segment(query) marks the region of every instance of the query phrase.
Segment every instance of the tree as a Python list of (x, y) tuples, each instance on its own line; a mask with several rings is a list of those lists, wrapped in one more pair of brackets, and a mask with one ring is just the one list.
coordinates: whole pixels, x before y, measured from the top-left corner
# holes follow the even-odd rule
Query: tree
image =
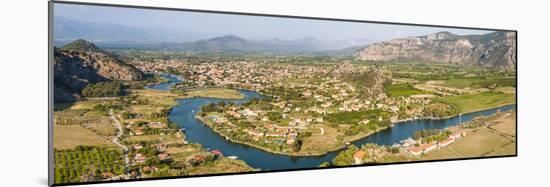
[(282, 119), (282, 117), (281, 113), (277, 112), (268, 112), (267, 115), (268, 119), (272, 121), (277, 121)]
[(336, 156), (332, 161), (332, 164), (335, 166), (343, 166), (352, 165), (354, 162), (355, 161), (353, 155), (358, 149), (356, 146), (352, 145), (347, 150), (343, 151)]
[(117, 81), (113, 81), (115, 82), (101, 82), (93, 84), (88, 84), (82, 91), (82, 95), (86, 97), (113, 97), (120, 96), (124, 94), (124, 88), (123, 84)]
[(301, 141), (303, 140), (297, 139), (299, 140), (296, 140), (294, 144), (292, 146), (292, 150), (295, 152), (301, 151), (300, 150), (303, 142)]

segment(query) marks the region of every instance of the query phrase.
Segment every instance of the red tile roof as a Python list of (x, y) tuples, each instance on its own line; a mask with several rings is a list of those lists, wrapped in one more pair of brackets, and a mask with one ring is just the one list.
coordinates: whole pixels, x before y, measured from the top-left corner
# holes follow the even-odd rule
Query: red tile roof
[(221, 156), (224, 155), (220, 152), (222, 151), (216, 150), (212, 150), (211, 153), (217, 155)]
[(353, 158), (362, 159), (363, 159), (366, 154), (366, 152), (361, 150), (360, 150), (356, 152), (355, 152), (353, 156), (355, 157)]
[(195, 155), (194, 159), (198, 160), (202, 160), (201, 161), (205, 159), (206, 157), (203, 155), (202, 155), (198, 154), (200, 155)]

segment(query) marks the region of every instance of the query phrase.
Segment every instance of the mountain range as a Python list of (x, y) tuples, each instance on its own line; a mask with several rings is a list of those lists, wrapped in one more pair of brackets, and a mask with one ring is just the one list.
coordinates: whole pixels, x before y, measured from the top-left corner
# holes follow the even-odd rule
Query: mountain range
[(54, 43), (58, 45), (63, 45), (81, 38), (91, 41), (97, 44), (102, 43), (119, 43), (126, 44), (145, 43), (174, 42), (180, 42), (196, 40), (205, 37), (212, 37), (216, 35), (205, 33), (198, 33), (187, 31), (179, 31), (161, 28), (151, 29), (138, 28), (116, 24), (100, 22), (85, 22), (58, 16), (53, 17), (53, 27)]
[(185, 51), (192, 52), (266, 52), (293, 53), (334, 51), (343, 50), (352, 47), (359, 47), (370, 43), (370, 41), (358, 39), (356, 40), (340, 40), (327, 42), (318, 40), (312, 37), (306, 37), (302, 39), (292, 40), (271, 39), (267, 40), (248, 40), (232, 35), (224, 35), (207, 39), (203, 39), (195, 41), (177, 43), (171, 42), (155, 43), (149, 44), (143, 43), (139, 44), (135, 43), (107, 43), (97, 42), (99, 47), (108, 48), (129, 48), (136, 49), (159, 50)]
[(354, 53), (355, 58), (361, 60), (373, 61), (422, 62), (451, 63), (469, 65), (477, 65), (489, 68), (515, 69), (517, 64), (516, 59), (516, 34), (513, 32), (493, 32), (482, 35), (456, 35), (449, 32), (439, 32), (423, 36), (403, 38), (368, 45)]
[(310, 36), (293, 40), (284, 40), (275, 38), (264, 40), (252, 40), (232, 35), (215, 36), (211, 33), (197, 33), (182, 31), (175, 31), (159, 29), (150, 30), (107, 23), (95, 23), (78, 21), (57, 16), (54, 19), (54, 43), (57, 47), (80, 38), (85, 38), (101, 48), (122, 48), (156, 50), (168, 50), (204, 53), (217, 52), (223, 53), (238, 52), (300, 53), (311, 53), (327, 55), (339, 55), (352, 56), (356, 59), (369, 61), (422, 62), (450, 63), (472, 65), (477, 65), (489, 68), (516, 69), (516, 44), (514, 32), (493, 32), (482, 35), (458, 35), (448, 32), (440, 32), (426, 35), (395, 39), (376, 43), (366, 39), (354, 39), (330, 41), (322, 41)]
[(220, 52), (243, 51), (266, 52), (316, 52), (330, 50), (338, 50), (353, 47), (364, 46), (372, 41), (365, 39), (353, 39), (326, 41), (322, 41), (310, 36), (294, 40), (284, 40), (275, 38), (264, 40), (255, 40), (245, 39), (232, 35), (224, 35), (212, 33), (200, 33), (188, 31), (178, 31), (158, 28), (153, 30), (149, 29), (138, 28), (108, 23), (84, 22), (58, 16), (54, 16), (54, 45), (61, 46), (77, 39), (85, 39), (94, 43), (98, 46), (104, 48), (132, 48), (158, 50), (175, 50), (201, 52)]

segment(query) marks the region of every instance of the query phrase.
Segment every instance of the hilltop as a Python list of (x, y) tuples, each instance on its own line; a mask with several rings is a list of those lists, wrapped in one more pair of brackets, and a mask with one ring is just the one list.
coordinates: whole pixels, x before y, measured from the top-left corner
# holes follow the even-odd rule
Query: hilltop
[(105, 52), (99, 48), (94, 44), (91, 42), (87, 41), (83, 39), (78, 39), (61, 47), (61, 49), (66, 50), (82, 51), (89, 52)]
[(81, 97), (81, 92), (87, 85), (100, 82), (115, 81), (133, 81), (142, 79), (143, 73), (130, 64), (127, 64), (115, 56), (98, 48), (92, 43), (88, 41), (79, 39), (60, 48), (54, 48), (54, 101), (74, 101)]

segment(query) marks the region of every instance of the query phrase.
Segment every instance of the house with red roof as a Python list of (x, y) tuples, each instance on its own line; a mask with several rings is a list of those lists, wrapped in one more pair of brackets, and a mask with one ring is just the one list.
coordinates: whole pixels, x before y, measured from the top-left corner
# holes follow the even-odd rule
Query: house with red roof
[(155, 171), (156, 171), (159, 169), (155, 166), (145, 166), (142, 168), (142, 172), (146, 172), (147, 173)]
[(438, 142), (438, 146), (441, 148), (442, 147), (444, 147), (450, 144), (456, 140), (453, 138), (448, 138), (444, 140)]
[(143, 155), (139, 153), (137, 153), (134, 158), (134, 162), (139, 163), (144, 163), (146, 160), (147, 159), (146, 156)]
[(424, 154), (438, 147), (436, 143), (429, 143), (427, 144), (422, 144), (418, 146), (413, 146), (409, 148), (409, 152), (414, 155), (417, 156)]
[(355, 162), (355, 164), (359, 164), (363, 163), (363, 160), (366, 155), (366, 152), (362, 150), (358, 150), (360, 151), (355, 152), (353, 155)]
[(247, 129), (245, 131), (250, 135), (254, 137), (252, 138), (256, 141), (257, 141), (261, 138), (260, 137), (264, 136), (264, 133), (259, 131)]
[(203, 161), (206, 157), (206, 156), (199, 154), (198, 154), (194, 156), (194, 159), (198, 161)]
[(138, 150), (143, 148), (144, 147), (140, 144), (134, 144), (133, 147), (134, 149)]
[(216, 149), (217, 150), (212, 150), (211, 153), (217, 156), (222, 157), (223, 155), (221, 151)]
[(170, 157), (168, 153), (161, 153), (157, 155), (157, 158), (161, 161), (170, 159)]
[(111, 172), (104, 172), (102, 173), (101, 174), (102, 177), (107, 179), (110, 178), (114, 177), (116, 175)]

